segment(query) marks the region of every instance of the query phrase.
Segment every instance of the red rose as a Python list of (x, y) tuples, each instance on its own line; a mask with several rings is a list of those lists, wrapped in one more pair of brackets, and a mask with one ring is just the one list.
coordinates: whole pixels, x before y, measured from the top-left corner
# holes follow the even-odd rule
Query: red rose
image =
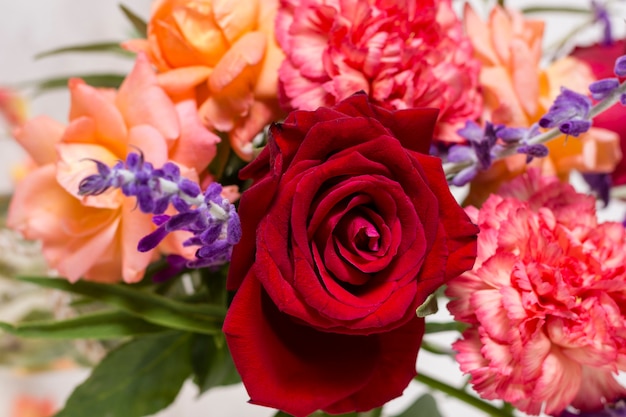
[(241, 197), (239, 212), (244, 233), (240, 243), (235, 247), (229, 274), (229, 289), (238, 289), (224, 324), (227, 343), (253, 403), (273, 407), (301, 417), (320, 409), (330, 413), (370, 410), (400, 395), (416, 373), (415, 364), (424, 328), (415, 311), (440, 285), (472, 267), (476, 253), (476, 229), (451, 195), (439, 159), (427, 155), (438, 111), (431, 109), (413, 109), (391, 112), (370, 104), (365, 94), (355, 94), (332, 108), (292, 112), (284, 123), (272, 126), (266, 150), (242, 172), (242, 177), (255, 179), (253, 185)]
[[(621, 56), (626, 54), (626, 40), (620, 40), (614, 42), (610, 45), (597, 44), (589, 47), (581, 47), (577, 48), (573, 51), (572, 56), (576, 57), (589, 65), (595, 76), (599, 79), (616, 77), (613, 71), (616, 59)], [(626, 155), (626, 123), (624, 123), (624, 114), (622, 105), (618, 103), (594, 118), (593, 122), (593, 126), (607, 129), (617, 133), (620, 137), (620, 144), (622, 155)], [(617, 185), (626, 184), (626, 158), (622, 158), (612, 174), (613, 185)], [(623, 77), (620, 81), (624, 81)]]

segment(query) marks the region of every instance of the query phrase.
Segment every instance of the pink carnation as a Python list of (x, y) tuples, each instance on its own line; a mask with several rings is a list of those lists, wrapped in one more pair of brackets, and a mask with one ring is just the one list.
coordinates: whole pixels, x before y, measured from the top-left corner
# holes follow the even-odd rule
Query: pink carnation
[(456, 319), (471, 324), (454, 346), (461, 371), (470, 374), (474, 389), (485, 399), (504, 399), (526, 413), (556, 415), (570, 405), (584, 411), (600, 410), (604, 403), (626, 395), (626, 390), (615, 381), (614, 373), (626, 369), (626, 312), (620, 306), (626, 305), (626, 233), (620, 223), (597, 223), (594, 200), (588, 196), (576, 193), (572, 187), (557, 180), (540, 177), (536, 170), (515, 179), (500, 195), (492, 195), (479, 210), (470, 206), (467, 213), (479, 226), (478, 255), (474, 269), (450, 282), (446, 294), (453, 299), (447, 306)]
[(378, 105), (395, 109), (418, 107), (433, 107), (441, 109), (435, 137), (442, 140), (459, 141), (456, 131), (466, 120), (477, 118), (482, 110), (482, 100), (478, 88), (479, 62), (474, 59), (471, 43), (463, 33), (461, 24), (452, 9), (449, 0), (404, 1), (366, 0), (343, 1), (337, 0), (282, 0), (277, 17), (276, 36), (287, 57), (279, 71), (281, 106), (291, 109), (313, 110), (321, 106), (330, 106), (360, 90), (367, 92)]

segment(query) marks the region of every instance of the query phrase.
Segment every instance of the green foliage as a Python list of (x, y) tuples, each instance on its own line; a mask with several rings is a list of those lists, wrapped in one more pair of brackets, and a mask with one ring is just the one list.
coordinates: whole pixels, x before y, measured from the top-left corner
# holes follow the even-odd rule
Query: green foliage
[(73, 78), (79, 78), (84, 80), (89, 85), (95, 87), (118, 88), (121, 84), (126, 76), (122, 74), (86, 74), (80, 75), (66, 76), (46, 79), (29, 83), (27, 84), (32, 84), (36, 90), (35, 94), (40, 94), (55, 89), (66, 88), (70, 79)]
[(416, 311), (416, 315), (421, 318), (437, 313), (438, 309), (437, 299), (437, 295), (438, 294), (434, 293), (429, 295), (422, 305), (419, 306)]
[(135, 287), (124, 284), (103, 284), (86, 281), (79, 281), (73, 284), (63, 279), (55, 279), (44, 277), (20, 277), (20, 281), (29, 282), (41, 286), (60, 290), (90, 297), (103, 303), (120, 309), (153, 324), (174, 329), (212, 335), (221, 333), (221, 325), (226, 312), (224, 308), (217, 306), (205, 304), (199, 305), (177, 301), (146, 291), (142, 291)]
[(138, 35), (144, 38), (148, 37), (147, 36), (147, 23), (140, 17), (123, 4), (118, 4), (123, 13), (133, 26)]
[(194, 381), (202, 393), (214, 387), (234, 384), (239, 383), (241, 379), (235, 367), (224, 339), (223, 335), (211, 336), (197, 334), (193, 337), (191, 348), (191, 360), (194, 376)]
[(142, 319), (120, 311), (107, 311), (83, 315), (79, 317), (61, 321), (54, 321), (50, 320), (44, 321), (28, 322), (17, 325), (12, 325), (8, 323), (0, 322), (0, 329), (20, 337), (55, 339), (108, 339), (152, 333), (166, 330), (165, 328), (149, 323)]
[(72, 393), (65, 406), (55, 417), (109, 417), (113, 416), (140, 417), (151, 415), (171, 404), (176, 397), (182, 385), (191, 373), (190, 361), (180, 359), (189, 357), (191, 338), (191, 333), (169, 332), (142, 337), (131, 341), (110, 352), (93, 371), (90, 377)]
[(401, 413), (393, 417), (442, 417), (440, 412), (438, 409), (435, 398), (430, 394), (426, 393), (420, 397), (407, 409)]
[(427, 322), (425, 325), (425, 333), (435, 333), (451, 331), (455, 331), (460, 332), (464, 331), (467, 326), (463, 323), (459, 322), (453, 322)]
[(129, 57), (133, 57), (135, 54), (122, 48), (119, 42), (102, 42), (98, 43), (94, 43), (75, 45), (53, 49), (54, 50), (45, 51), (35, 55), (35, 59), (37, 59), (67, 53), (72, 53), (76, 52), (81, 53), (92, 53), (109, 52)]

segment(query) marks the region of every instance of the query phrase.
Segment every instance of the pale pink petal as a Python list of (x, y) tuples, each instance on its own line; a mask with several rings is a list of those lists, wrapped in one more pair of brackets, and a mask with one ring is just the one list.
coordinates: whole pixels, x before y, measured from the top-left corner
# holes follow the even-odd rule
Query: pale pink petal
[(605, 403), (611, 403), (626, 396), (626, 389), (620, 385), (613, 374), (609, 371), (604, 371), (589, 367), (584, 366), (582, 369), (581, 387), (573, 401), (572, 405), (582, 411), (595, 411), (602, 408)]
[(544, 413), (549, 414), (559, 412), (572, 403), (582, 384), (582, 367), (577, 363), (566, 358), (557, 348), (553, 348), (550, 353), (546, 356), (542, 366), (542, 375), (537, 381), (534, 389), (533, 396), (537, 398), (541, 398), (546, 404)]

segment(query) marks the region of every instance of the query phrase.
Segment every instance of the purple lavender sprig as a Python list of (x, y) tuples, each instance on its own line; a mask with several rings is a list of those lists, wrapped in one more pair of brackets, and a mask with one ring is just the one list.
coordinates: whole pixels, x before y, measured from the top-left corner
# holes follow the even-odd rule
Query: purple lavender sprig
[(608, 404), (601, 410), (596, 411), (575, 413), (568, 410), (561, 412), (558, 417), (626, 417), (626, 404), (624, 400), (618, 400), (617, 402)]
[[(196, 259), (187, 262), (186, 267), (195, 268), (222, 265), (230, 260), (232, 248), (241, 238), (241, 225), (234, 205), (221, 196), (222, 186), (217, 183), (211, 183), (204, 194), (196, 183), (181, 176), (178, 166), (169, 162), (156, 169), (138, 153), (130, 153), (125, 161), (119, 161), (112, 168), (99, 161), (92, 161), (96, 164), (98, 173), (84, 178), (79, 185), (79, 195), (98, 195), (111, 188), (119, 188), (124, 195), (136, 197), (139, 209), (145, 213), (154, 214), (153, 222), (158, 226), (156, 230), (140, 240), (137, 247), (140, 252), (148, 251), (156, 247), (169, 233), (179, 230), (189, 231), (193, 235), (182, 244), (186, 246), (199, 246), (195, 254)], [(179, 212), (171, 216), (164, 213), (170, 204)]]
[[(608, 79), (610, 81), (601, 80), (594, 83), (590, 86), (591, 95), (600, 101), (592, 107), (590, 99), (582, 95), (575, 93), (570, 90), (564, 89), (546, 115), (539, 122), (540, 126), (551, 129), (535, 136), (528, 137), (521, 147), (515, 146), (495, 146), (491, 149), (490, 158), (494, 160), (504, 158), (521, 152), (533, 157), (540, 156), (545, 151), (541, 148), (534, 146), (548, 142), (564, 133), (568, 135), (576, 136), (588, 130), (591, 126), (592, 119), (618, 102), (626, 106), (626, 82), (616, 84)], [(457, 176), (465, 176), (474, 169), (479, 160), (466, 152), (462, 156), (460, 152), (442, 164), (444, 171), (448, 179), (454, 184)], [(626, 77), (626, 55), (618, 58), (615, 63), (614, 72), (617, 77)]]

